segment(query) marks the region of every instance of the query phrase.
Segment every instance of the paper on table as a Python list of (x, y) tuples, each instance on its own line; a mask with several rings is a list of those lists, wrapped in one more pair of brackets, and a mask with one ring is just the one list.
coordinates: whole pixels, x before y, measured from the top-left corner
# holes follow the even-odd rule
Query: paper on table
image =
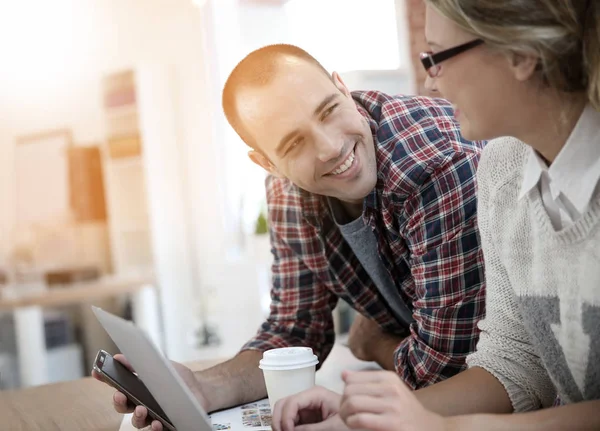
[(266, 431), (271, 430), (271, 411), (268, 399), (263, 400), (215, 413), (210, 415), (213, 428), (214, 431), (230, 430), (235, 431), (239, 430), (258, 431)]
[[(230, 409), (214, 413), (210, 417), (214, 431), (224, 431), (228, 430), (235, 431), (267, 431), (271, 430), (271, 411), (268, 399), (264, 399), (259, 401)], [(120, 431), (139, 431), (131, 425), (131, 414), (127, 414), (123, 419), (120, 429)]]
[[(338, 393), (342, 393), (344, 384), (341, 378), (341, 374), (343, 370), (356, 370), (381, 369), (376, 363), (361, 361), (355, 358), (350, 351), (348, 347), (337, 342), (333, 348), (327, 359), (323, 364), (321, 368), (316, 374), (316, 384), (322, 386)], [(270, 411), (267, 399), (260, 401), (264, 407), (251, 408), (243, 409), (244, 406), (237, 407), (210, 415), (213, 426), (213, 430), (250, 431), (254, 430), (259, 431), (266, 430), (270, 430), (270, 426), (264, 427), (262, 417), (261, 419), (261, 427), (244, 425), (243, 416), (243, 411), (256, 410), (258, 413), (246, 413), (253, 418), (246, 421), (249, 425), (253, 420), (253, 423), (258, 424), (256, 414), (260, 415), (262, 410), (265, 416), (267, 408)], [(121, 426), (118, 431), (139, 431), (131, 425), (131, 413), (124, 416)], [(230, 424), (231, 428), (222, 427), (218, 428), (214, 424)], [(250, 403), (251, 406), (259, 403)]]

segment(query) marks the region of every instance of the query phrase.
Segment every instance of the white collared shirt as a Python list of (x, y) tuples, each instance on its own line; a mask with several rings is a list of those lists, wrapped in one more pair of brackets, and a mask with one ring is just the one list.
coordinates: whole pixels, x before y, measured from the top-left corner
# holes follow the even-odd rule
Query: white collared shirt
[(600, 113), (588, 104), (582, 113), (574, 129), (566, 143), (549, 168), (542, 157), (532, 148), (526, 165), (519, 198), (524, 198), (534, 187), (538, 187), (546, 210), (556, 230), (562, 229), (575, 221), (584, 214), (600, 179)]

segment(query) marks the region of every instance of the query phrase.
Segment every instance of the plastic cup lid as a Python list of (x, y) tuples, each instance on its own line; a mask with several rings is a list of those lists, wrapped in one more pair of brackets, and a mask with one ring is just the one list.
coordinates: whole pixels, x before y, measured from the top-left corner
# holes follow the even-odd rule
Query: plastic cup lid
[(308, 367), (318, 364), (318, 359), (310, 347), (287, 347), (268, 350), (263, 353), (263, 357), (259, 363), (259, 368), (266, 370), (290, 370)]

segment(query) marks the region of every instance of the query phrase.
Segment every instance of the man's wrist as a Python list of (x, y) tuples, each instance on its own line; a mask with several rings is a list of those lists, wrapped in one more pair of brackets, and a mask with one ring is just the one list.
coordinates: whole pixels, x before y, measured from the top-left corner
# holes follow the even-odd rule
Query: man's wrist
[(193, 374), (196, 380), (196, 387), (191, 388), (193, 395), (197, 398), (203, 400), (204, 402), (202, 406), (205, 410), (205, 411), (209, 412), (214, 411), (215, 407), (211, 401), (211, 400), (203, 396), (202, 392), (198, 393), (196, 392), (200, 391), (200, 388), (204, 388), (210, 393), (209, 383), (204, 380), (203, 377), (204, 369), (199, 371), (195, 371)]
[(384, 333), (381, 338), (377, 340), (373, 340), (376, 344), (373, 349), (375, 353), (377, 363), (385, 369), (391, 371), (395, 371), (396, 365), (396, 350), (404, 338), (393, 335)]
[(207, 369), (194, 373), (197, 388), (208, 412), (224, 409), (266, 397), (266, 389), (262, 373), (258, 366), (262, 352), (249, 350), (240, 352), (230, 359)]

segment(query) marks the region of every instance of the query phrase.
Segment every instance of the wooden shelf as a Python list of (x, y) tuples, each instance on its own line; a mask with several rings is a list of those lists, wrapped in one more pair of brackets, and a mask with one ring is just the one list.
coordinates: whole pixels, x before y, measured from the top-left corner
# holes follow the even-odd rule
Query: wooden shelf
[(136, 135), (117, 137), (109, 138), (107, 145), (108, 154), (110, 159), (119, 159), (137, 157), (141, 156), (142, 148), (141, 138), (138, 133)]
[(140, 169), (143, 165), (143, 160), (140, 154), (139, 156), (134, 156), (123, 158), (111, 159), (107, 167), (112, 170)]
[(140, 131), (140, 122), (137, 101), (136, 70), (125, 70), (104, 77), (102, 90), (105, 114), (107, 139), (104, 148), (104, 154), (106, 162), (107, 188), (111, 243), (113, 259), (113, 266), (117, 272), (152, 266), (151, 235), (148, 219), (148, 207), (146, 195), (146, 186), (143, 153), (143, 143)]
[(105, 114), (108, 118), (124, 116), (131, 115), (138, 115), (138, 107), (136, 103), (107, 108), (105, 110)]

